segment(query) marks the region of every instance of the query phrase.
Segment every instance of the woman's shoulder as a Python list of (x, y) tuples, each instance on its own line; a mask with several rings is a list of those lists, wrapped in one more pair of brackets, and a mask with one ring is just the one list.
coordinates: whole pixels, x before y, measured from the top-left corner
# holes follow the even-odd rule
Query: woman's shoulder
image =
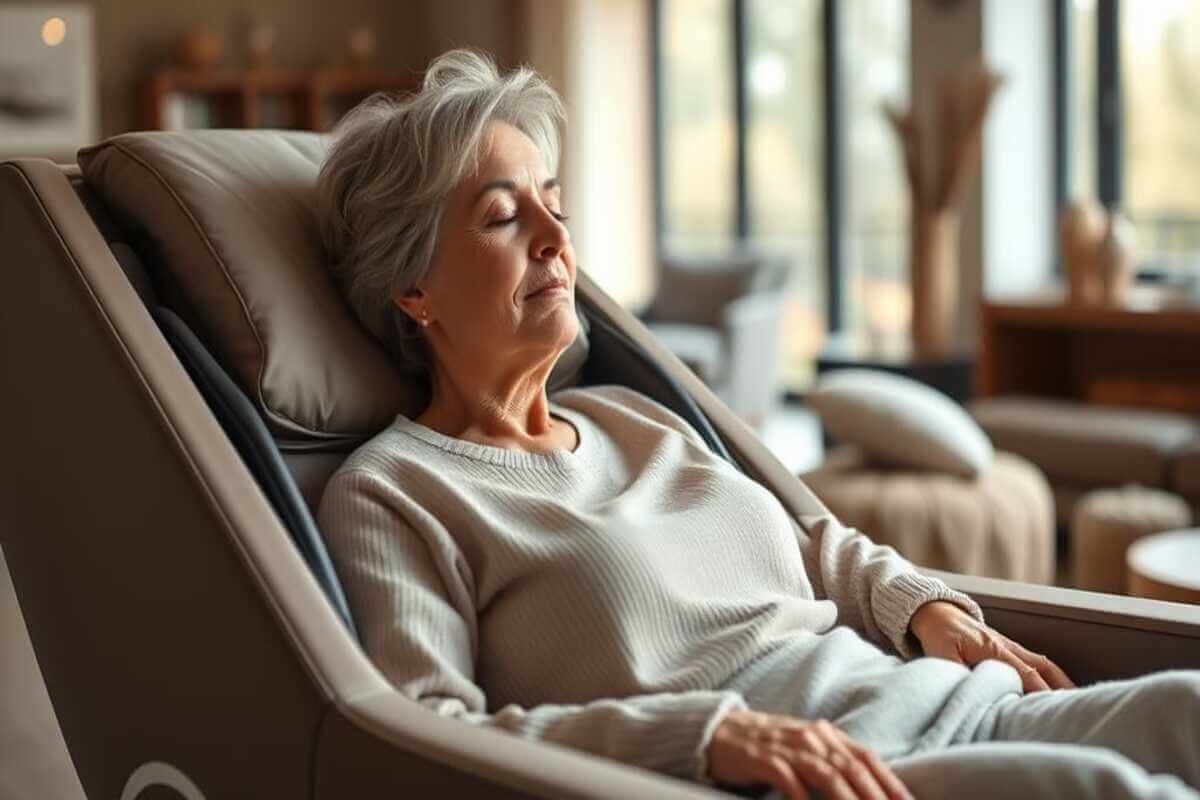
[(623, 385), (606, 384), (584, 387), (576, 387), (560, 391), (551, 398), (555, 403), (586, 414), (603, 427), (609, 428), (622, 423), (635, 427), (669, 428), (703, 446), (703, 441), (691, 425), (671, 409), (642, 393)]
[(420, 471), (428, 462), (428, 453), (423, 459), (410, 437), (406, 436), (398, 423), (394, 422), (352, 451), (333, 474), (331, 479), (350, 473), (367, 475), (382, 479), (395, 479), (412, 470)]

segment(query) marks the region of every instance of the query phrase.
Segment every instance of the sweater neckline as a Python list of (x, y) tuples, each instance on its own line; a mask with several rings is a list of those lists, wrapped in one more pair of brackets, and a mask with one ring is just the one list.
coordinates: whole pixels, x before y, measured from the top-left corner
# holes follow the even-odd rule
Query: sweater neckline
[(401, 414), (396, 417), (393, 427), (427, 444), (453, 455), (506, 467), (533, 469), (545, 469), (568, 470), (577, 469), (588, 463), (597, 446), (595, 430), (588, 423), (586, 416), (572, 409), (567, 408), (554, 401), (549, 401), (549, 408), (551, 416), (567, 422), (575, 428), (578, 442), (574, 451), (558, 450), (546, 453), (536, 453), (481, 444), (449, 436), (415, 421)]

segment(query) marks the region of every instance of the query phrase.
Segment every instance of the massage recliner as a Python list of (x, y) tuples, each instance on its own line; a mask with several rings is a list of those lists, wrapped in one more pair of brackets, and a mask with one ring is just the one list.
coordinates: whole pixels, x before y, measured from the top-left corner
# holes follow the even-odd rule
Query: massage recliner
[[(399, 695), (373, 666), (357, 643), (353, 620), (311, 515), (325, 481), (350, 451), (400, 413), (415, 413), (422, 399), (357, 324), (328, 276), (316, 230), (312, 189), (327, 140), (314, 134), (249, 131), (126, 134), (80, 153), (81, 169), (36, 159), (0, 163), (0, 364), (4, 377), (0, 414), (8, 425), (0, 476), (0, 541), (32, 649), (6, 640), (6, 661), (27, 653), (27, 662), (0, 675), (41, 676), (47, 693), (21, 688), (38, 720), (0, 741), (0, 789), (31, 797), (140, 798), (165, 785), (183, 797), (706, 797), (720, 792), (588, 755), (443, 718)], [(1200, 667), (1200, 608), (939, 573), (948, 583), (974, 596), (997, 629), (1056, 660), (1081, 683), (1175, 667)], [(684, 415), (718, 452), (775, 493), (804, 526), (828, 511), (731, 412), (634, 319), (581, 273), (577, 303), (590, 328), (555, 371), (559, 383), (622, 383), (647, 393)]]

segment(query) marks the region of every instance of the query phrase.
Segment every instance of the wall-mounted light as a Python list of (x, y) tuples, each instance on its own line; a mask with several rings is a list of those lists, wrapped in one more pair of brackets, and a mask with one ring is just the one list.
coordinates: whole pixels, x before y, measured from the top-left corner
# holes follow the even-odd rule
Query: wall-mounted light
[(66, 35), (66, 22), (60, 17), (55, 16), (47, 19), (43, 24), (41, 30), (41, 38), (45, 45), (52, 47), (56, 46), (62, 43)]

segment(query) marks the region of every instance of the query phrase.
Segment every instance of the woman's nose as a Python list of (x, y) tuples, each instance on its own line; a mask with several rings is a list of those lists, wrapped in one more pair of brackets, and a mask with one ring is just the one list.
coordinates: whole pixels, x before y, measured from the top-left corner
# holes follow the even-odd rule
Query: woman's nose
[(543, 211), (545, 221), (531, 243), (532, 257), (538, 260), (551, 260), (557, 257), (567, 245), (570, 239), (569, 234), (564, 224), (547, 211)]

